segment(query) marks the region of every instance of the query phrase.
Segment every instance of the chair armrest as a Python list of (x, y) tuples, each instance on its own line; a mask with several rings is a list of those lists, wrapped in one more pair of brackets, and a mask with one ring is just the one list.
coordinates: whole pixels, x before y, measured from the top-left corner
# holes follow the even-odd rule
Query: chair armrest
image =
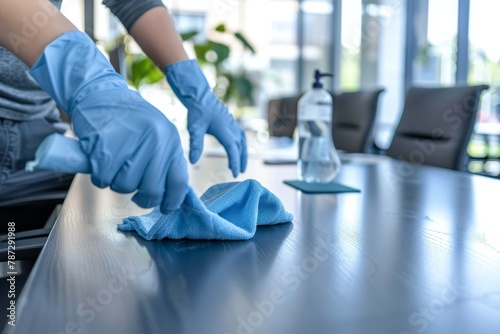
[[(35, 238), (16, 240), (15, 245), (15, 250), (11, 249), (10, 250), (15, 252), (15, 261), (24, 260), (33, 260), (37, 258), (47, 239), (47, 237), (39, 237)], [(8, 259), (8, 254), (9, 248), (8, 241), (2, 241), (0, 244), (0, 262), (6, 262)]]
[[(31, 238), (42, 237), (46, 237), (50, 234), (51, 228), (40, 228), (42, 229), (37, 229), (20, 232), (15, 233), (15, 238), (17, 244), (17, 241)], [(8, 236), (7, 234), (5, 235), (1, 235), (0, 238), (0, 243), (3, 243), (8, 241)]]

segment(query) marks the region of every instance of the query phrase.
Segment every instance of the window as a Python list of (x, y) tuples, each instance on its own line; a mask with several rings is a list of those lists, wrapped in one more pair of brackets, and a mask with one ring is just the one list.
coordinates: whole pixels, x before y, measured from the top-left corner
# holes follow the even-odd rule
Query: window
[(340, 85), (340, 90), (356, 90), (360, 88), (360, 74), (361, 68), (360, 63), (361, 37), (362, 0), (352, 0), (342, 2), (341, 39), (341, 62)]
[(67, 18), (80, 30), (84, 30), (84, 0), (62, 0), (61, 10), (62, 14)]
[(485, 123), (499, 123), (500, 113), (500, 43), (497, 42), (500, 29), (500, 21), (497, 14), (500, 13), (500, 2), (496, 0), (471, 0), (470, 7), (469, 53), (469, 63), (468, 84), (489, 84), (491, 88), (482, 95), (482, 102), (480, 109), (479, 121)]
[[(303, 21), (303, 41), (302, 58), (303, 62), (301, 67), (302, 71), (300, 91), (310, 90), (313, 80), (314, 69), (318, 69), (323, 72), (333, 72), (333, 19), (334, 5), (332, 0), (307, 0), (301, 3), (301, 9)], [(325, 88), (332, 87), (332, 83), (331, 79), (325, 79)]]
[(418, 85), (438, 86), (439, 85), (447, 86), (455, 84), (456, 72), (457, 35), (458, 19), (458, 0), (426, 0), (417, 2), (415, 17), (416, 53), (413, 60), (413, 84)]
[(469, 171), (496, 176), (500, 176), (500, 43), (495, 42), (498, 40), (497, 33), (500, 29), (500, 22), (497, 17), (500, 10), (500, 2), (496, 0), (471, 0), (470, 4), (469, 49), (469, 61), (468, 84), (486, 84), (490, 86), (489, 90), (484, 92), (478, 112), (478, 122), (476, 126), (475, 133), (468, 148), (469, 155), (473, 158), (469, 164)]
[(376, 122), (375, 131), (375, 140), (377, 145), (382, 148), (388, 148), (402, 109), (404, 93), (403, 82), (405, 45), (404, 40), (406, 9), (404, 0), (384, 0), (380, 1), (368, 0), (342, 1), (342, 25), (341, 40), (342, 46), (340, 87), (341, 91), (363, 89), (386, 88), (379, 102), (379, 111)]

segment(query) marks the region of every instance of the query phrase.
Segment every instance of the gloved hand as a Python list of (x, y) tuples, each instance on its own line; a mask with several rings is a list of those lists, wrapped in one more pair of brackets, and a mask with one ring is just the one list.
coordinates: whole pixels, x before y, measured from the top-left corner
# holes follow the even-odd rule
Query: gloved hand
[(162, 212), (166, 213), (180, 207), (189, 189), (187, 167), (184, 157), (178, 132), (173, 124), (158, 110), (148, 103), (136, 92), (129, 90), (123, 78), (115, 72), (107, 60), (97, 48), (94, 43), (85, 33), (78, 31), (71, 31), (65, 33), (46, 46), (44, 52), (33, 66), (30, 73), (45, 91), (55, 99), (59, 106), (71, 116), (74, 130), (79, 139), (82, 149), (90, 159), (92, 182), (97, 186), (103, 188), (109, 186), (116, 192), (127, 193), (139, 190), (132, 198), (140, 207), (153, 207), (159, 205)]
[(234, 177), (245, 171), (247, 163), (247, 146), (244, 132), (224, 106), (211, 91), (207, 81), (195, 60), (187, 60), (168, 65), (164, 70), (168, 82), (176, 95), (188, 110), (188, 130), (190, 134), (190, 147), (189, 158), (191, 163), (195, 163), (201, 155), (203, 148), (204, 135), (207, 133), (216, 137), (219, 142), (223, 145), (228, 155), (230, 168)]

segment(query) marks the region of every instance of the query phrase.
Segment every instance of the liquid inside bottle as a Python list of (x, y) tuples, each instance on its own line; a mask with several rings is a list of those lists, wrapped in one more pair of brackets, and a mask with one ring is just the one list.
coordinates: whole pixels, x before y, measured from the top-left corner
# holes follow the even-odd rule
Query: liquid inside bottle
[(299, 149), (298, 172), (298, 179), (310, 183), (326, 183), (330, 182), (336, 177), (340, 170), (341, 162), (337, 152), (336, 151), (331, 136), (331, 121), (325, 120), (299, 120)]

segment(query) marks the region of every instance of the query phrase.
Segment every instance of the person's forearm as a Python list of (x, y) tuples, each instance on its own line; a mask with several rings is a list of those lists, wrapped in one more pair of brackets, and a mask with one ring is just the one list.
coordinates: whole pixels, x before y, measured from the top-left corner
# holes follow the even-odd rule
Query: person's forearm
[(129, 31), (130, 33), (142, 49), (157, 66), (163, 71), (165, 67), (173, 63), (188, 59), (188, 56), (182, 45), (182, 41), (166, 8), (162, 7), (156, 7), (144, 13), (134, 24)]
[(64, 32), (77, 29), (70, 21), (66, 19), (54, 5), (47, 0), (0, 0), (0, 45), (6, 48), (23, 61), (29, 66), (33, 65), (42, 53), (46, 46)]

